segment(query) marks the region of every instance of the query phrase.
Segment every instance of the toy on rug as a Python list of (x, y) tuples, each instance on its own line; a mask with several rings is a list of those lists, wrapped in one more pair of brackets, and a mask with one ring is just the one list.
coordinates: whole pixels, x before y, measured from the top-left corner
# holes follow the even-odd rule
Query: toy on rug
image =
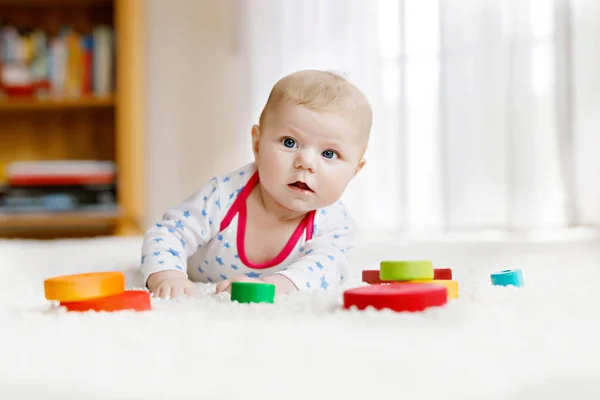
[(509, 270), (511, 269), (493, 273), (490, 275), (491, 281), (494, 286), (508, 286), (523, 287), (524, 283), (522, 271), (518, 269)]
[(441, 306), (447, 303), (448, 295), (445, 287), (437, 284), (422, 284), (416, 285), (408, 283), (396, 283), (388, 285), (374, 285), (346, 290), (343, 295), (344, 304), (344, 308), (348, 309), (355, 307), (360, 310), (364, 310), (368, 307), (372, 307), (378, 310), (385, 309), (389, 309), (398, 312), (406, 311), (411, 312), (422, 311), (430, 307)]
[(449, 299), (458, 299), (459, 295), (459, 286), (457, 281), (453, 280), (452, 269), (446, 268), (434, 269), (431, 261), (381, 261), (379, 270), (366, 270), (362, 271), (362, 281), (371, 285), (382, 284), (402, 283), (421, 284), (425, 283), (430, 284), (438, 284), (446, 287)]
[[(379, 270), (366, 270), (362, 272), (363, 281), (372, 286), (347, 290), (344, 294), (344, 308), (355, 306), (361, 309), (371, 306), (377, 309), (387, 308), (397, 311), (421, 311), (429, 307), (444, 305), (450, 299), (458, 299), (458, 282), (452, 279), (452, 269), (434, 269), (431, 261), (381, 261)], [(441, 292), (444, 296), (444, 302), (438, 300)]]
[(110, 312), (124, 310), (146, 311), (151, 309), (150, 293), (143, 290), (125, 290), (125, 278), (122, 272), (95, 272), (60, 276), (49, 278), (44, 281), (45, 299), (57, 301), (69, 311), (103, 311)]
[(233, 282), (231, 286), (231, 301), (236, 301), (240, 303), (273, 303), (275, 295), (275, 285), (267, 283), (247, 282)]

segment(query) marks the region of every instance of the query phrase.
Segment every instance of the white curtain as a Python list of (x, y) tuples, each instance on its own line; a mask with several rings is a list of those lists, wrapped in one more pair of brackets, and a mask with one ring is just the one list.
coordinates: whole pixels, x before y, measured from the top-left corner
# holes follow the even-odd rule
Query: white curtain
[(256, 120), (274, 82), (287, 73), (304, 68), (321, 68), (341, 73), (363, 90), (374, 108), (374, 122), (366, 166), (342, 197), (365, 231), (417, 234), (467, 230), (526, 230), (598, 225), (600, 216), (600, 122), (600, 4), (593, 0), (254, 0), (237, 2), (237, 50), (246, 60), (252, 123)]

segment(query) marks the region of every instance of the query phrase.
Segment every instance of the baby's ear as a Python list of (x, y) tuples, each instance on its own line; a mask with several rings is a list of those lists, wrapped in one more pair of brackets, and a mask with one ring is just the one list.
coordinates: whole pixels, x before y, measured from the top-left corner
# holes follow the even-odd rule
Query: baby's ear
[(260, 129), (259, 125), (253, 125), (251, 130), (252, 142), (252, 147), (255, 158), (258, 154), (258, 151), (260, 135)]
[(360, 162), (359, 162), (355, 171), (354, 175), (355, 177), (362, 168), (363, 168), (366, 163), (367, 159), (363, 157)]

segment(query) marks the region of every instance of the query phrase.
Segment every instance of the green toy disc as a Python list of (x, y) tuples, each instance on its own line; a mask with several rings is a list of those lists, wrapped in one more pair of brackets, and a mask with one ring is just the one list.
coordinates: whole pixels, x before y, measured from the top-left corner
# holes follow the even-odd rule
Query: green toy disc
[(273, 303), (275, 295), (275, 285), (266, 283), (244, 282), (233, 282), (231, 288), (231, 301), (236, 301), (240, 303)]
[(382, 261), (380, 264), (380, 279), (384, 281), (400, 281), (423, 280), (433, 279), (434, 275), (434, 269), (432, 263), (429, 261)]

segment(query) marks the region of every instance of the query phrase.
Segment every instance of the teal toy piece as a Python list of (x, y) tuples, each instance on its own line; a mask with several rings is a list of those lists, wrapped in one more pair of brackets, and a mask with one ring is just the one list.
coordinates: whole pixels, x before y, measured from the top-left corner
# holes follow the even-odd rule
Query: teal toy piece
[(493, 285), (498, 286), (508, 286), (523, 287), (524, 283), (522, 271), (519, 269), (515, 269), (511, 270), (505, 270), (497, 272), (491, 274), (491, 281)]

